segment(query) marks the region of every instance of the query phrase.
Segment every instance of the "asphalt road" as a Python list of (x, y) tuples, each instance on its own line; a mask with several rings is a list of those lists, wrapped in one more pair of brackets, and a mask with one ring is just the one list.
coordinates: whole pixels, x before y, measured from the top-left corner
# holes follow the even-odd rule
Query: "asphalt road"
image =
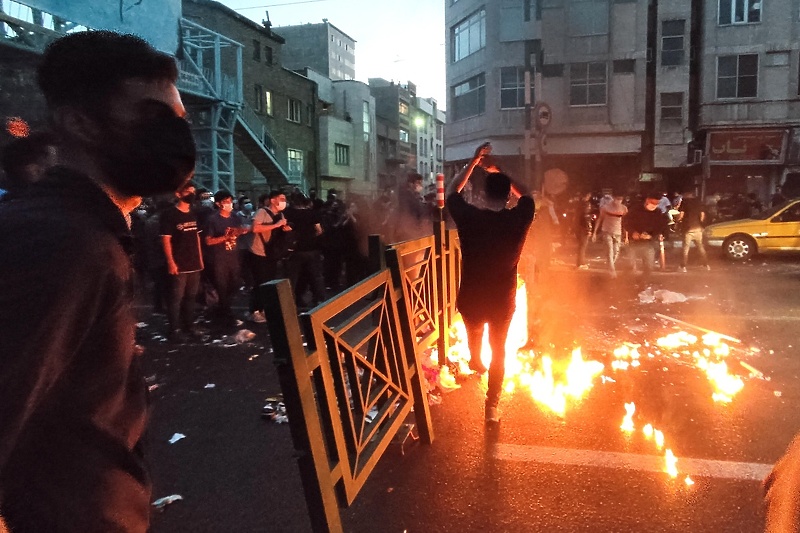
[[(522, 391), (506, 394), (501, 403), (503, 418), (499, 426), (487, 428), (483, 422), (481, 380), (470, 376), (432, 408), (436, 441), (430, 446), (411, 444), (403, 456), (396, 445), (390, 449), (352, 507), (341, 512), (346, 532), (542, 531), (758, 531), (764, 529), (760, 477), (781, 454), (800, 426), (798, 337), (800, 270), (796, 257), (760, 259), (740, 266), (714, 261), (710, 273), (695, 266), (686, 274), (677, 273), (669, 256), (667, 270), (646, 280), (623, 271), (615, 281), (608, 278), (598, 257), (589, 271), (577, 271), (557, 259), (548, 280), (539, 284), (533, 311), (539, 352), (557, 355), (578, 344), (586, 357), (605, 363), (603, 375), (581, 401), (569, 402), (564, 416), (558, 416)], [(153, 413), (149, 436), (155, 499), (177, 493), (184, 498), (153, 515), (153, 532), (301, 532), (311, 530), (288, 428), (260, 418), (265, 397), (280, 392), (265, 327), (244, 324), (258, 335), (252, 342), (228, 347), (211, 341), (238, 329), (214, 332), (208, 340), (177, 346), (153, 338), (163, 329), (163, 317), (153, 316), (143, 306), (140, 335), (153, 385)], [(729, 360), (731, 372), (741, 375), (745, 387), (727, 404), (714, 403), (709, 381), (699, 369), (654, 348), (655, 339), (675, 330), (657, 312), (742, 339)], [(642, 353), (655, 352), (653, 358), (643, 357), (641, 367), (620, 372), (610, 369), (613, 348), (625, 342), (643, 344)], [(641, 431), (648, 422), (662, 431), (677, 460), (678, 477), (663, 473), (664, 455)], [(689, 301), (671, 304), (641, 302), (640, 293), (648, 289), (681, 292)], [(627, 402), (636, 402), (635, 430), (630, 434), (620, 429)], [(741, 360), (763, 372), (769, 381), (752, 377), (737, 363)], [(176, 432), (186, 436), (172, 445), (168, 441)]]

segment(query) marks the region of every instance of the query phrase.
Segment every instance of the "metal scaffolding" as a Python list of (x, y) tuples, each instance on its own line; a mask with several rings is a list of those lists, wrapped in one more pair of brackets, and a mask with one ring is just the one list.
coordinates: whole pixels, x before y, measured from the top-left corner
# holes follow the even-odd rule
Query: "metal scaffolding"
[[(181, 19), (181, 47), (182, 55), (179, 59), (180, 71), (178, 87), (181, 92), (191, 97), (187, 99), (187, 107), (197, 145), (198, 160), (194, 180), (197, 185), (213, 191), (224, 189), (235, 194), (234, 155), (234, 128), (243, 102), (242, 83), (242, 44), (186, 19)], [(230, 67), (232, 62), (235, 72), (224, 72), (223, 65)], [(223, 53), (227, 48), (229, 56), (223, 62)]]

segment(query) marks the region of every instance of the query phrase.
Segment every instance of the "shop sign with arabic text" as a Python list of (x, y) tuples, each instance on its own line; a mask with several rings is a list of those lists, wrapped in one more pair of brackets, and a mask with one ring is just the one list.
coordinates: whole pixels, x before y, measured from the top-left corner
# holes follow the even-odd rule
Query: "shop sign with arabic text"
[(783, 164), (785, 159), (787, 134), (786, 130), (750, 130), (746, 131), (720, 131), (710, 132), (708, 138), (707, 155), (711, 164)]

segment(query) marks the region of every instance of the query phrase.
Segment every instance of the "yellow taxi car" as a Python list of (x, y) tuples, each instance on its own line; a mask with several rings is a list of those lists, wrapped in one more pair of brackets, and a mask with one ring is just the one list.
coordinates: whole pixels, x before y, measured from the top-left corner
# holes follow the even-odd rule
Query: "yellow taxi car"
[(750, 218), (723, 222), (709, 225), (704, 231), (704, 238), (707, 245), (712, 248), (721, 248), (723, 255), (732, 260), (746, 260), (758, 253), (781, 251), (800, 251), (800, 197), (768, 209)]

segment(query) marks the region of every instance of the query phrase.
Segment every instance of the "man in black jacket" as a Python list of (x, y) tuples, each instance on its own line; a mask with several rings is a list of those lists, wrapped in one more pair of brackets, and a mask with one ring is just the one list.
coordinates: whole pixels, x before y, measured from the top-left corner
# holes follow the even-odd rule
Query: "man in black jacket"
[(668, 230), (669, 220), (666, 214), (658, 208), (660, 196), (649, 195), (640, 206), (633, 207), (623, 219), (623, 225), (625, 236), (625, 243), (629, 245), (629, 254), (634, 272), (636, 271), (637, 259), (642, 258), (644, 274), (648, 274), (653, 270), (656, 247), (661, 245)]
[(150, 520), (150, 481), (139, 449), (147, 421), (147, 393), (134, 343), (136, 322), (132, 304), (133, 273), (131, 262), (130, 212), (147, 196), (175, 191), (192, 177), (196, 150), (175, 83), (178, 73), (174, 60), (135, 36), (100, 31), (69, 34), (47, 46), (37, 76), (59, 141), (56, 165), (24, 194), (0, 204), (0, 365), (0, 516), (0, 532), (5, 527), (16, 533), (65, 532), (146, 532)]

